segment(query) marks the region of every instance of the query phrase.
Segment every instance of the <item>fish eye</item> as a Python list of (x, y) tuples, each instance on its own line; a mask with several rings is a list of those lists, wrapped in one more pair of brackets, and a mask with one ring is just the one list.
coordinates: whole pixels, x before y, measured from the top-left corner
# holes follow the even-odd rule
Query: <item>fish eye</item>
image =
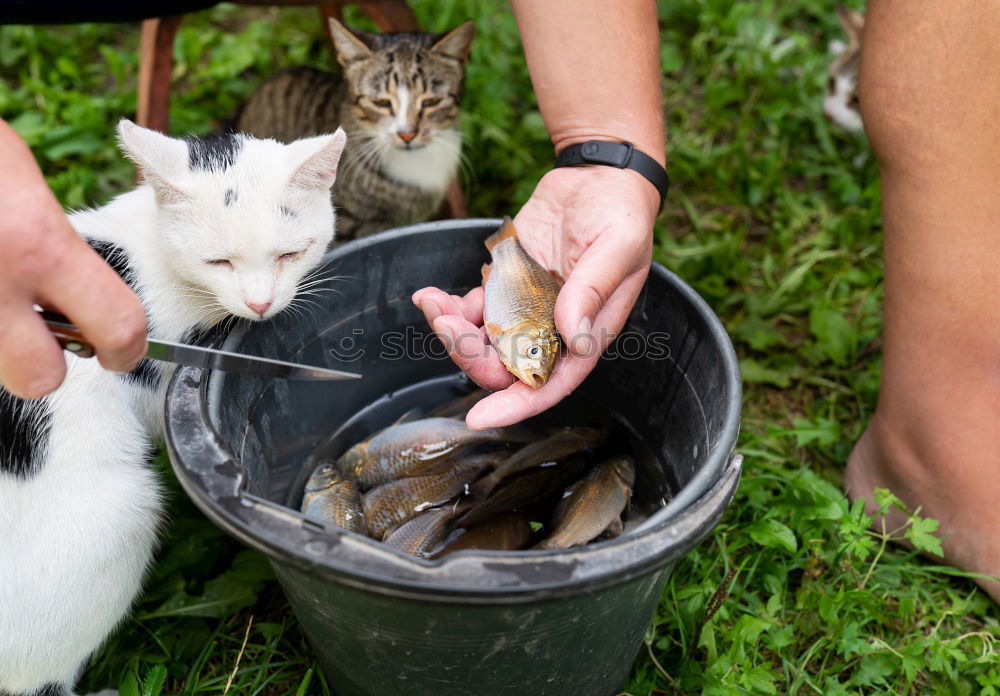
[(540, 347), (536, 345), (531, 345), (527, 352), (528, 356), (532, 358), (536, 358), (541, 355), (541, 351)]

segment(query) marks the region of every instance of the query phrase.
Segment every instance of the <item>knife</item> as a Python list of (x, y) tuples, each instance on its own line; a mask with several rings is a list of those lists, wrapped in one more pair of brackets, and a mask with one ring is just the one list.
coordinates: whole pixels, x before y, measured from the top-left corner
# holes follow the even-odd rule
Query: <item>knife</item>
[[(147, 358), (177, 364), (266, 377), (303, 380), (341, 380), (362, 378), (360, 374), (317, 367), (163, 340), (148, 338)], [(51, 332), (63, 348), (81, 358), (88, 358), (96, 354), (93, 345), (86, 341), (79, 329), (64, 316), (54, 312), (39, 309), (39, 313)]]

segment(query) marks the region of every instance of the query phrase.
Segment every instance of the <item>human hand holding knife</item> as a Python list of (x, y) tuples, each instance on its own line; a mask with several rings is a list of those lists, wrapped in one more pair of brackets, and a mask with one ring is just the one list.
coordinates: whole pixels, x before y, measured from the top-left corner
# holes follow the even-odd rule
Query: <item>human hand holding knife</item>
[[(147, 358), (177, 364), (266, 377), (303, 380), (335, 380), (360, 379), (360, 374), (317, 367), (186, 344), (151, 338), (147, 339)], [(81, 358), (89, 358), (95, 354), (93, 345), (86, 340), (80, 330), (65, 317), (55, 312), (39, 310), (41, 316), (54, 336), (63, 348)]]

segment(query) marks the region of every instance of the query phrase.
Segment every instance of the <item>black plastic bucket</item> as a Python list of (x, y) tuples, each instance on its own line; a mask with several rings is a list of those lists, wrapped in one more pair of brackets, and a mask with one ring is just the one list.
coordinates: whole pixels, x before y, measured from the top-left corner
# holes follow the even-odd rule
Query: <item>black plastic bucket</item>
[[(347, 436), (360, 436), (368, 425), (350, 420), (360, 409), (394, 392), (403, 411), (410, 385), (455, 374), (455, 368), (430, 339), (423, 317), (409, 299), (415, 289), (432, 284), (459, 294), (477, 285), (486, 253), (482, 243), (500, 220), (464, 220), (430, 223), (392, 231), (340, 246), (327, 255), (327, 269), (348, 278), (327, 283), (342, 295), (329, 294), (304, 317), (286, 313), (271, 322), (236, 327), (224, 341), (227, 349), (361, 372), (363, 381), (328, 383), (279, 381), (185, 368), (177, 370), (167, 395), (167, 440), (172, 464), (186, 491), (214, 522), (249, 546), (267, 554), (337, 696), (610, 696), (624, 683), (675, 561), (709, 533), (729, 504), (740, 478), (740, 456), (732, 454), (738, 432), (741, 392), (736, 356), (724, 329), (706, 304), (676, 276), (656, 265), (622, 335), (638, 345), (656, 336), (667, 351), (638, 351), (617, 345), (617, 357), (603, 359), (581, 390), (620, 415), (663, 463), (663, 474), (674, 490), (663, 506), (618, 539), (568, 550), (506, 553), (465, 551), (434, 561), (417, 560), (368, 539), (324, 526), (294, 511), (308, 457), (337, 428), (350, 421)], [(410, 357), (400, 359), (400, 344), (410, 341)]]

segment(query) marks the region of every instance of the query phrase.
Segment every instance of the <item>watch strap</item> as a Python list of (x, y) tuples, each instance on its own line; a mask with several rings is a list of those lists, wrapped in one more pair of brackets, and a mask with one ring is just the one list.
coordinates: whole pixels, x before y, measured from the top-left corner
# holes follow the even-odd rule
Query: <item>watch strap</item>
[(556, 158), (555, 167), (573, 166), (595, 164), (630, 169), (637, 172), (653, 184), (660, 194), (660, 207), (661, 211), (669, 186), (669, 178), (665, 169), (653, 158), (634, 148), (632, 143), (591, 140), (581, 143), (571, 145), (562, 150)]

